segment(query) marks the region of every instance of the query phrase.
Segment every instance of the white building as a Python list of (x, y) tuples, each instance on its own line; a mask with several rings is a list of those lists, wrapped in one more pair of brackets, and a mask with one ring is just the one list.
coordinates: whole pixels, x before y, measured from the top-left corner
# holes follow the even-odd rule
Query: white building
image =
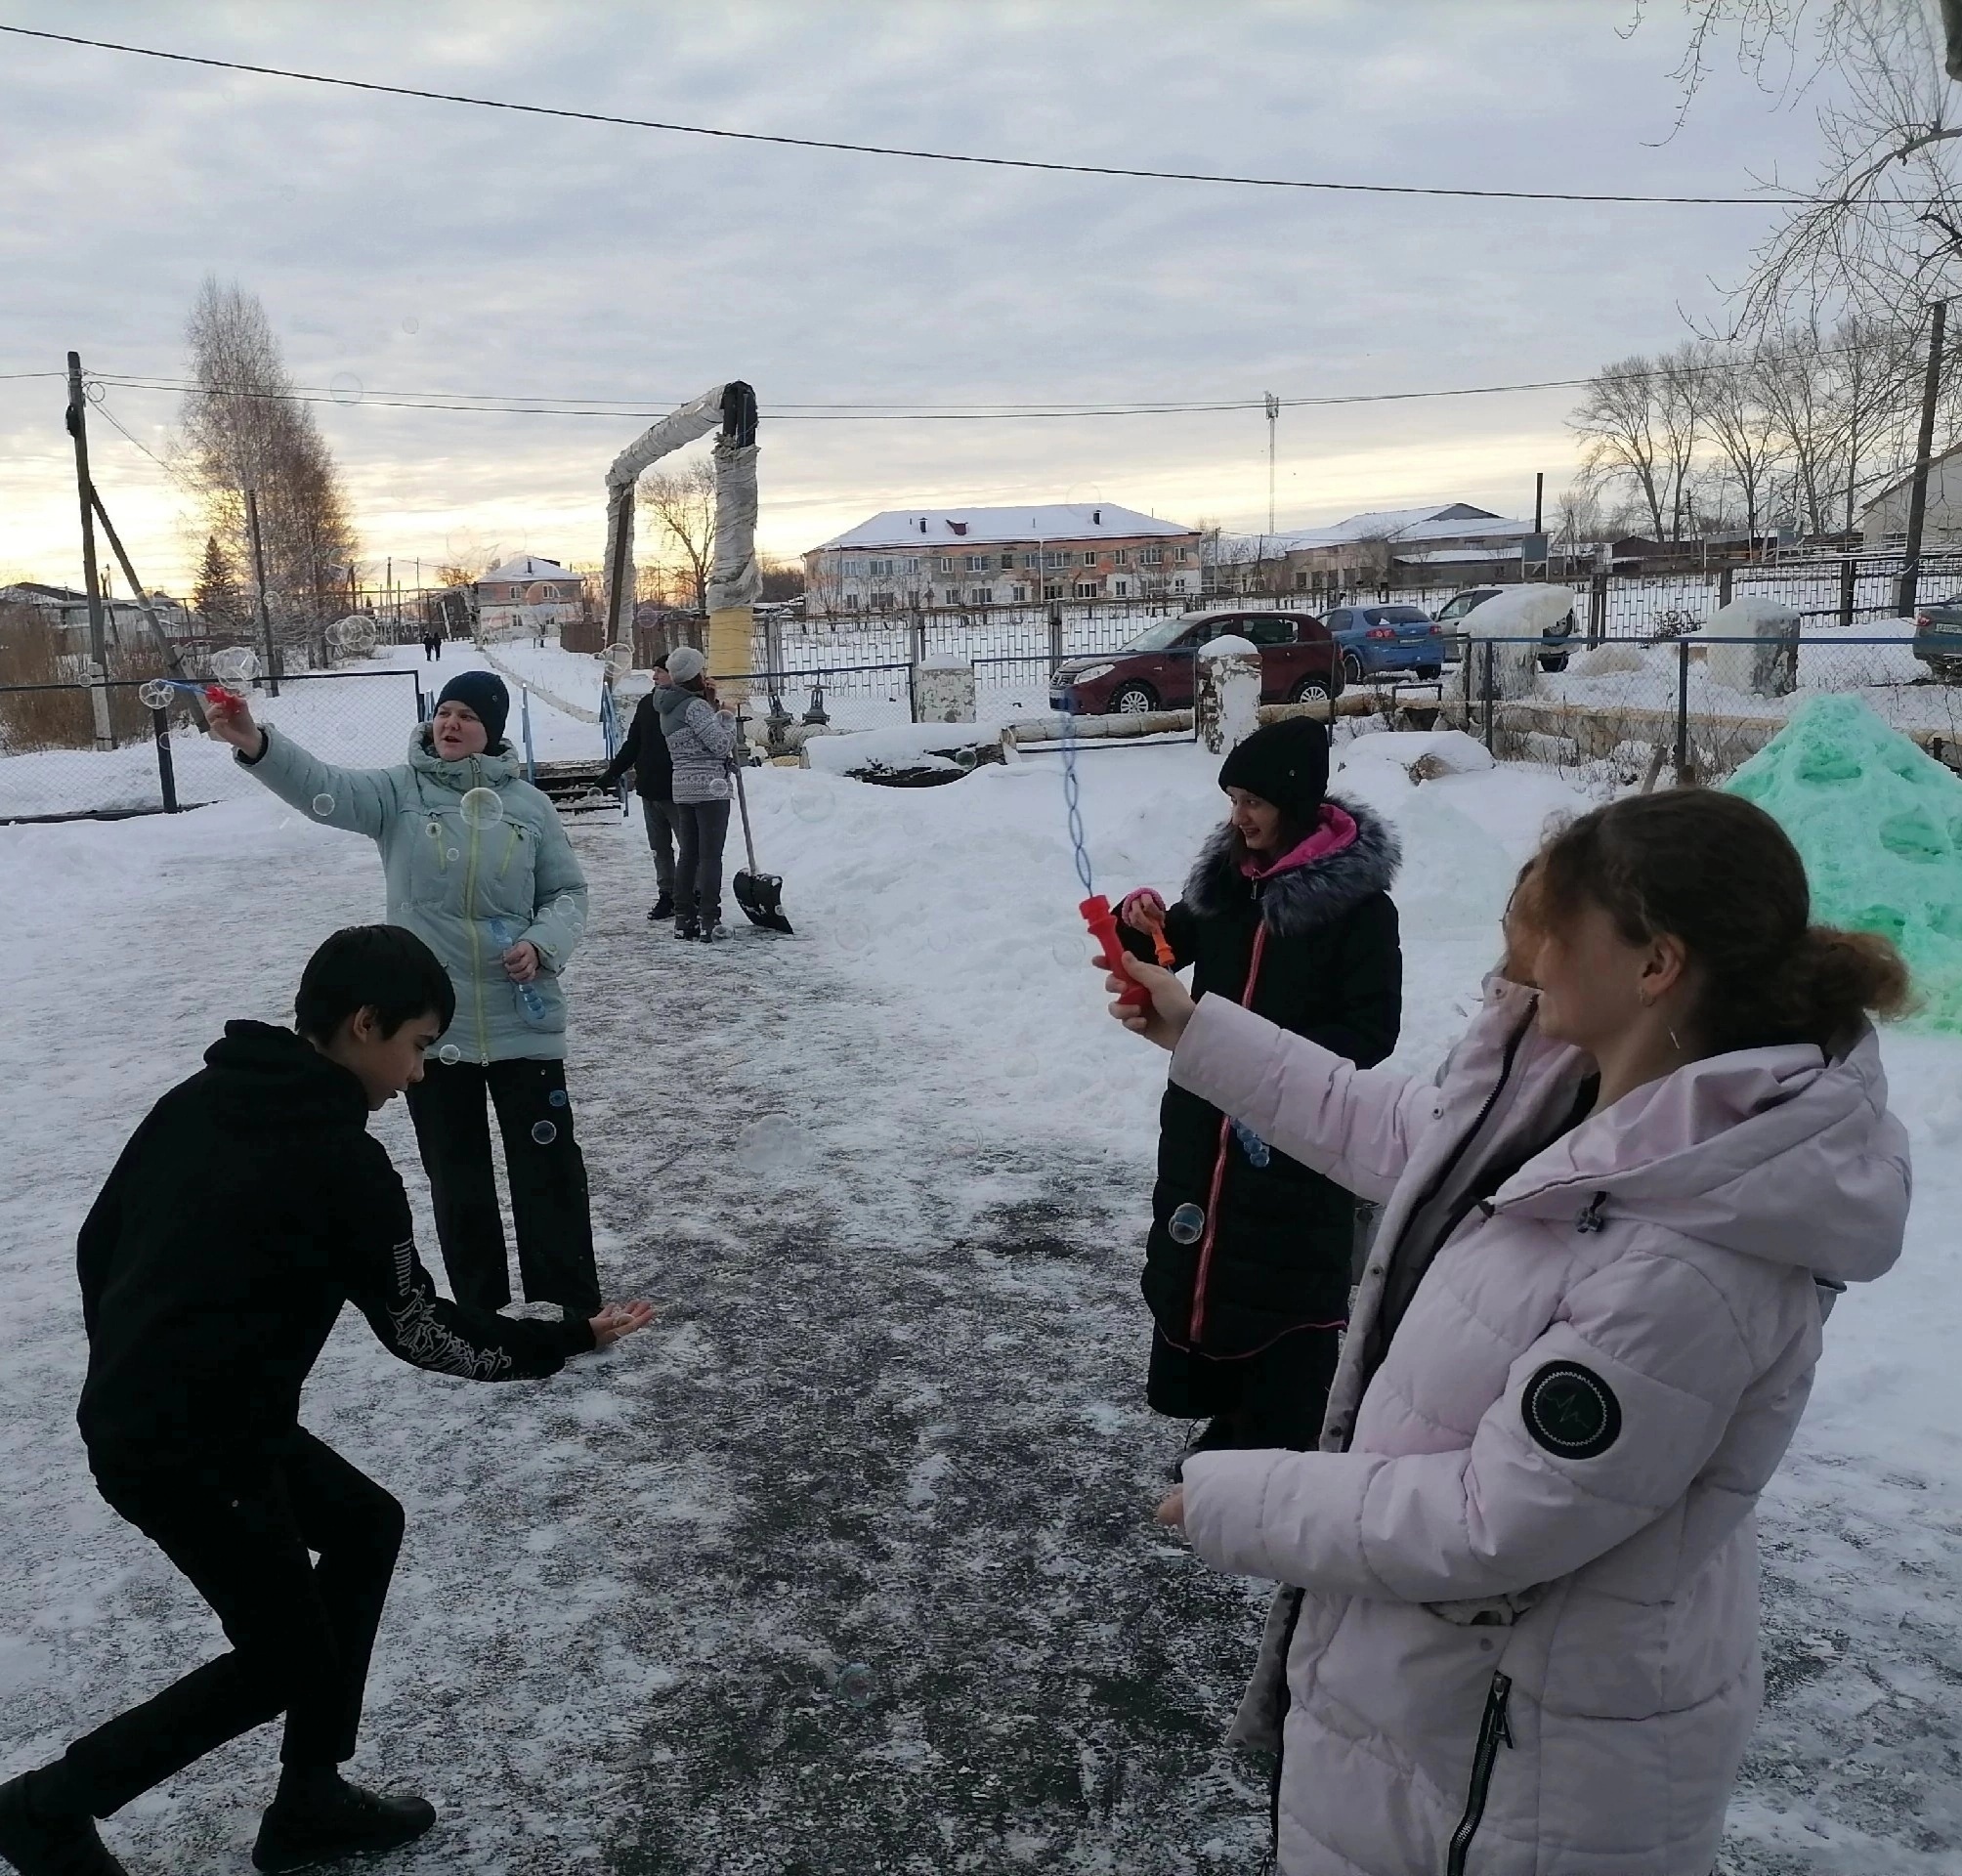
[(1199, 593), (1201, 533), (1188, 526), (1103, 502), (982, 508), (919, 508), (885, 511), (805, 553), (807, 612), (848, 614), (934, 608), (967, 609), (1058, 600), (1142, 599)]
[(583, 578), (557, 562), (541, 556), (522, 555), (490, 570), (474, 583), (480, 633), (487, 638), (521, 636), (582, 618)]
[[(1962, 445), (1930, 461), (1923, 537), (1924, 548), (1952, 546), (1962, 539)], [(1859, 513), (1858, 525), (1864, 546), (1871, 548), (1899, 547), (1905, 540), (1913, 479), (1912, 471), (1879, 491)]]
[(1298, 592), (1352, 591), (1386, 582), (1393, 586), (1480, 584), (1520, 578), (1523, 547), (1535, 531), (1529, 522), (1502, 517), (1470, 503), (1456, 502), (1398, 510), (1363, 512), (1327, 527), (1296, 531), (1222, 544), (1221, 562), (1242, 561), (1258, 565), (1267, 585)]

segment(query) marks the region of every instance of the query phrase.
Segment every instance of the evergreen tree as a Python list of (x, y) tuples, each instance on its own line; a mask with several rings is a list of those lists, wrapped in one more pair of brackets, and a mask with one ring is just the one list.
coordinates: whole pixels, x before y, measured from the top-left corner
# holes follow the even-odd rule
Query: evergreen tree
[(211, 632), (240, 632), (249, 630), (252, 617), (231, 559), (215, 534), (209, 534), (193, 591), (193, 606)]

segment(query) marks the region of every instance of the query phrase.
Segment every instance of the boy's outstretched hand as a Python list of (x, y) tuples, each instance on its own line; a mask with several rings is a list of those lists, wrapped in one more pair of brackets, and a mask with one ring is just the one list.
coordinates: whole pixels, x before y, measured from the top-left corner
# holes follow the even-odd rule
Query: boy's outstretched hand
[[(1146, 1007), (1116, 1001), (1109, 1006), (1111, 1014), (1128, 1028), (1167, 1050), (1174, 1049), (1195, 1008), (1194, 1000), (1173, 972), (1126, 954), (1119, 960), (1122, 969), (1150, 992), (1151, 1003)], [(1106, 978), (1106, 987), (1116, 996), (1128, 988), (1125, 978), (1112, 971)]]
[(605, 1348), (647, 1326), (655, 1317), (654, 1305), (642, 1299), (624, 1303), (605, 1305), (598, 1314), (588, 1320), (597, 1348)]

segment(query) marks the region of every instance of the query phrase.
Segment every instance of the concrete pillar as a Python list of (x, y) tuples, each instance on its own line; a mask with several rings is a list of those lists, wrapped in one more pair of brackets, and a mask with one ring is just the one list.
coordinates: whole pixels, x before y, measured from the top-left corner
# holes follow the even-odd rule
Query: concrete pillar
[(1258, 729), (1262, 678), (1259, 650), (1247, 639), (1229, 635), (1213, 640), (1198, 653), (1195, 689), (1198, 733), (1211, 753), (1221, 754), (1238, 746)]
[(916, 722), (972, 723), (976, 716), (976, 677), (972, 661), (956, 654), (919, 660), (914, 667), (912, 684)]

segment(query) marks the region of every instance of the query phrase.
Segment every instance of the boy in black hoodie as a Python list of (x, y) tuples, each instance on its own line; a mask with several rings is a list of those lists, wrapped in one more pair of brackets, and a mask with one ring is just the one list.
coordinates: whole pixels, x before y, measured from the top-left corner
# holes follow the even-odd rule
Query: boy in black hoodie
[(78, 1263), (90, 1360), (77, 1417), (102, 1497), (161, 1548), (217, 1612), (233, 1649), (73, 1744), (60, 1760), (0, 1786), (0, 1854), (27, 1876), (117, 1876), (123, 1867), (101, 1843), (94, 1822), (241, 1731), (285, 1714), (281, 1781), (252, 1853), (258, 1870), (289, 1870), (406, 1842), (431, 1827), (436, 1813), (420, 1797), (381, 1798), (345, 1782), (337, 1767), (353, 1755), (368, 1660), (405, 1524), (398, 1501), (297, 1424), (301, 1388), (345, 1302), (355, 1302), (389, 1350), (417, 1367), (477, 1380), (536, 1379), (647, 1324), (648, 1304), (610, 1305), (588, 1322), (518, 1321), (463, 1308), (437, 1295), (416, 1257), (406, 1192), (365, 1118), (421, 1076), (422, 1055), (452, 1019), (453, 990), (432, 951), (405, 928), (369, 925), (337, 932), (308, 961), (296, 1002), (296, 1031), (235, 1020), (207, 1053), (205, 1069), (162, 1097), (127, 1145), (80, 1231)]

